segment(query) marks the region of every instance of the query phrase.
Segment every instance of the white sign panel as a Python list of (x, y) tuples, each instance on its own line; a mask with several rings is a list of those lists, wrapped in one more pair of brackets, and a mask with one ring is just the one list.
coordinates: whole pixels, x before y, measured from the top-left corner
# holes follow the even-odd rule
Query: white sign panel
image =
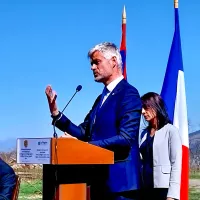
[(20, 164), (24, 163), (25, 164), (50, 164), (51, 152), (51, 138), (20, 138), (18, 139), (17, 140), (17, 163)]

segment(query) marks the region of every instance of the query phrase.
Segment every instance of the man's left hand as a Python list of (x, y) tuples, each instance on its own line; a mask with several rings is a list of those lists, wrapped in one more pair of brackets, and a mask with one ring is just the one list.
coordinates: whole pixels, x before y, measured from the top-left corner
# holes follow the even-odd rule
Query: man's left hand
[(77, 138), (72, 136), (69, 134), (65, 132), (64, 133), (61, 137), (64, 138), (68, 138), (77, 139)]

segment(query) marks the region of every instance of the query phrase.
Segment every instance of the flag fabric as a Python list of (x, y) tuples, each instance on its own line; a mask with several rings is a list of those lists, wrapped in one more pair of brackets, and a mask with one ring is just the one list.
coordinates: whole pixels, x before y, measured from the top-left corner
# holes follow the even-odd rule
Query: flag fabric
[(173, 39), (170, 53), (166, 71), (162, 89), (161, 95), (165, 102), (168, 112), (170, 119), (173, 123), (179, 130), (181, 136), (182, 142), (182, 162), (181, 183), (180, 196), (180, 200), (188, 200), (189, 172), (189, 152), (188, 129), (187, 111), (186, 98), (185, 87), (184, 74), (182, 56), (181, 43), (179, 25), (178, 6), (175, 10), (175, 30)]
[(120, 52), (122, 59), (122, 69), (124, 78), (127, 80), (126, 65), (126, 15), (125, 6), (123, 11), (122, 18), (122, 35), (120, 48)]

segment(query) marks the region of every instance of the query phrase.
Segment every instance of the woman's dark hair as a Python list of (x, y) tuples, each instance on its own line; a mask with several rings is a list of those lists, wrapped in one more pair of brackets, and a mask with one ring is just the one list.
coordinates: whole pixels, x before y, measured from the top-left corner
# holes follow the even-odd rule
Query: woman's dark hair
[(159, 130), (161, 128), (168, 123), (172, 123), (171, 122), (168, 115), (165, 104), (162, 98), (159, 94), (152, 92), (150, 92), (145, 94), (141, 97), (142, 103), (142, 105), (144, 109), (149, 109), (149, 108), (153, 109), (156, 113), (156, 114), (157, 119), (158, 123), (157, 125)]

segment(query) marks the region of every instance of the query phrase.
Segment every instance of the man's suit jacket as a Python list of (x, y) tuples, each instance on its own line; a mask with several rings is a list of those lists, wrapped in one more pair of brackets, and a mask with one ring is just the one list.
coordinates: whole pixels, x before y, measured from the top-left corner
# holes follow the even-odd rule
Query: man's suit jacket
[[(85, 119), (83, 123), (78, 126), (74, 125), (68, 118), (60, 113), (58, 117), (54, 117), (52, 124), (57, 120), (56, 125), (60, 130), (64, 131), (81, 140), (86, 141), (94, 145), (114, 151), (115, 163), (114, 165), (110, 165), (109, 170), (109, 174), (106, 182), (106, 186), (109, 192), (120, 192), (124, 191), (135, 190), (140, 187), (140, 166), (139, 149), (138, 140), (141, 111), (141, 101), (137, 90), (123, 79), (117, 85), (110, 94), (99, 110), (97, 112), (98, 105), (100, 102), (101, 94), (96, 100), (91, 110)], [(93, 122), (95, 117), (95, 123)]]
[[(179, 199), (180, 197), (180, 188), (181, 174), (182, 152), (182, 148), (181, 139), (177, 128), (170, 124), (168, 124), (156, 132), (154, 136), (153, 149), (153, 174), (154, 188), (169, 188), (167, 196), (172, 198)], [(147, 130), (145, 130), (141, 133), (141, 137), (140, 147), (145, 140), (146, 140), (147, 136)]]
[(10, 200), (12, 196), (13, 191), (15, 184), (16, 181), (15, 174), (12, 168), (0, 158), (0, 199)]

